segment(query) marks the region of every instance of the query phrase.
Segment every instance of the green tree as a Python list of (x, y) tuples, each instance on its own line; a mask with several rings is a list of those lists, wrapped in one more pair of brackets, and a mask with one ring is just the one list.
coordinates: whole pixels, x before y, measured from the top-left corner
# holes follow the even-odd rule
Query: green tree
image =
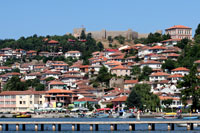
[(196, 43), (199, 44), (200, 44), (200, 34), (198, 35), (196, 35), (195, 40)]
[(152, 72), (152, 69), (150, 67), (146, 66), (144, 66), (142, 70), (142, 72), (140, 76), (139, 77), (139, 81), (144, 80), (148, 81), (149, 80), (149, 76)]
[(169, 59), (165, 61), (166, 62), (162, 64), (162, 69), (166, 69), (170, 71), (173, 69), (175, 69), (177, 66), (177, 62), (173, 60)]
[(157, 95), (154, 95), (154, 94), (150, 92), (151, 88), (150, 85), (146, 84), (136, 84), (135, 87), (133, 87), (130, 94), (127, 99), (126, 103), (129, 108), (131, 107), (135, 107), (142, 110), (147, 109), (154, 111), (156, 110), (156, 108), (160, 107), (160, 101)]
[(99, 43), (98, 41), (97, 46), (99, 49), (99, 51), (103, 51), (104, 47), (102, 43), (100, 41)]
[(120, 35), (118, 37), (117, 35), (114, 39), (118, 41), (120, 44), (124, 44), (125, 40), (125, 37), (124, 37)]
[(81, 31), (80, 39), (86, 39), (86, 35), (84, 30)]
[(112, 36), (108, 36), (108, 40), (110, 44), (111, 43), (113, 42)]
[(3, 89), (5, 91), (22, 91), (27, 90), (27, 86), (22, 82), (21, 82), (19, 77), (17, 76), (12, 76), (14, 77), (10, 78), (4, 86)]
[(131, 75), (134, 75), (138, 80), (139, 75), (141, 74), (141, 70), (139, 66), (133, 66), (131, 70)]
[(189, 39), (185, 38), (183, 39), (179, 42), (177, 43), (177, 47), (182, 48), (180, 49), (184, 49), (188, 44), (190, 42)]
[(199, 102), (200, 96), (200, 90), (199, 86), (200, 80), (197, 76), (197, 67), (195, 64), (191, 69), (189, 74), (183, 77), (183, 81), (179, 82), (177, 87), (179, 88), (183, 88), (183, 90), (181, 90), (181, 100), (182, 100), (184, 105), (188, 104), (187, 103), (187, 100), (192, 100), (192, 107), (191, 105), (192, 112), (194, 108), (195, 110), (200, 108), (200, 100)]
[(195, 29), (195, 33), (194, 37), (196, 38), (197, 35), (200, 35), (200, 24), (198, 24), (198, 26), (196, 30)]
[(113, 77), (111, 75), (108, 71), (108, 69), (104, 66), (101, 67), (96, 79), (97, 82), (104, 83), (108, 86), (109, 84), (109, 80)]

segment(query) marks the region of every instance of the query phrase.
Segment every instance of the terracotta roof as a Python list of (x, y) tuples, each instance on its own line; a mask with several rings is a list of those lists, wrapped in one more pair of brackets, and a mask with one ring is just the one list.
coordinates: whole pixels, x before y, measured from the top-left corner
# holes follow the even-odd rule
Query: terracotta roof
[(159, 46), (155, 46), (150, 48), (148, 48), (152, 50), (157, 49), (166, 49), (166, 47)]
[(47, 75), (45, 74), (57, 74), (57, 75), (61, 73), (53, 71), (52, 71), (47, 71), (43, 74)]
[(138, 47), (142, 47), (146, 45), (142, 44), (135, 44), (134, 46)]
[(173, 100), (180, 100), (180, 98), (176, 97), (163, 96), (159, 96), (159, 99), (162, 100), (172, 99)]
[(115, 102), (125, 102), (127, 98), (127, 96), (121, 96), (123, 97), (118, 97), (110, 101)]
[(169, 74), (168, 73), (160, 72), (156, 72), (158, 73), (153, 73), (149, 76), (169, 76)]
[(152, 60), (146, 60), (148, 61), (144, 61), (140, 64), (163, 64), (161, 62)]
[(198, 60), (193, 63), (195, 63), (200, 64), (200, 60)]
[(47, 95), (49, 93), (74, 93), (70, 90), (58, 89), (52, 89), (48, 91), (46, 91)]
[(48, 84), (53, 85), (64, 85), (66, 84), (61, 81), (55, 80), (52, 81)]
[(105, 52), (118, 52), (120, 50), (116, 49), (105, 49)]
[(59, 43), (59, 42), (55, 40), (51, 40), (47, 42), (49, 43), (52, 44), (50, 43), (56, 44), (54, 43)]
[(80, 53), (80, 51), (67, 51), (69, 52), (65, 52), (68, 53)]
[(0, 93), (0, 95), (27, 95), (34, 94), (38, 95), (41, 94), (45, 94), (45, 91), (34, 91), (28, 90), (26, 91), (4, 91)]
[(165, 56), (170, 57), (179, 57), (180, 55), (181, 54), (171, 53)]
[(165, 30), (176, 29), (191, 29), (191, 28), (186, 26), (180, 25), (175, 25)]
[(181, 78), (185, 76), (178, 74), (173, 74), (175, 75), (171, 75), (166, 78)]
[(128, 84), (134, 84), (138, 83), (138, 80), (125, 80), (125, 82), (123, 83)]
[(83, 97), (85, 98), (81, 98), (75, 101), (76, 102), (86, 101), (93, 102), (97, 102), (97, 100), (87, 97)]
[(0, 69), (13, 69), (10, 67), (4, 66), (0, 66)]
[(56, 97), (70, 97), (70, 95), (56, 95)]
[(52, 64), (52, 66), (68, 66), (68, 64), (64, 63), (66, 64)]
[(172, 70), (170, 71), (188, 71), (190, 70), (184, 67), (180, 67)]
[(182, 39), (177, 38), (175, 39), (170, 39), (162, 41), (160, 42), (168, 42), (177, 41), (181, 41)]
[(114, 67), (110, 70), (127, 70), (128, 68), (121, 65)]
[(28, 53), (26, 54), (32, 53), (36, 53), (38, 52), (34, 50), (30, 50), (26, 52)]

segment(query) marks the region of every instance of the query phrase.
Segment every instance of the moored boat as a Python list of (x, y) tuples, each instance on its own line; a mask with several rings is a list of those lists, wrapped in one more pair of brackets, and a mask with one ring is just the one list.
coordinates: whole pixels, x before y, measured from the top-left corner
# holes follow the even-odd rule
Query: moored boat
[(189, 117), (183, 117), (182, 119), (186, 120), (190, 120), (199, 119), (199, 117), (197, 116), (193, 116)]

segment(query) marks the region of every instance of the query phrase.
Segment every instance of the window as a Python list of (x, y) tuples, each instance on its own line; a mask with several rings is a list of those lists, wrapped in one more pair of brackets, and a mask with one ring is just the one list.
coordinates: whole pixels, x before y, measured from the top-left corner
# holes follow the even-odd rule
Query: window
[(11, 101), (11, 104), (16, 104), (16, 102), (15, 101)]
[(11, 96), (11, 99), (15, 99), (17, 97), (15, 96)]
[(11, 97), (9, 96), (5, 96), (5, 99), (9, 99)]
[(42, 101), (40, 101), (40, 104), (42, 104)]
[(22, 101), (20, 101), (20, 104), (22, 104)]
[(0, 101), (0, 104), (4, 104), (4, 102), (2, 101)]
[(26, 101), (23, 101), (23, 104), (26, 104)]
[(3, 99), (4, 97), (5, 96), (0, 96), (0, 99)]
[(32, 95), (30, 95), (30, 98), (32, 98)]
[(30, 104), (32, 104), (32, 101), (30, 101)]
[(6, 101), (5, 104), (10, 104), (10, 102), (8, 101)]

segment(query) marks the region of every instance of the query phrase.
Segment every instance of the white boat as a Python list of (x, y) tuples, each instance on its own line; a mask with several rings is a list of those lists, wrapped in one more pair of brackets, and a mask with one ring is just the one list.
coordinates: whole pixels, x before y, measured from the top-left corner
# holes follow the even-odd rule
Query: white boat
[[(179, 126), (177, 127), (187, 127), (187, 123), (180, 123), (175, 125)], [(195, 128), (199, 126), (199, 124), (195, 123), (193, 125), (194, 129)]]

